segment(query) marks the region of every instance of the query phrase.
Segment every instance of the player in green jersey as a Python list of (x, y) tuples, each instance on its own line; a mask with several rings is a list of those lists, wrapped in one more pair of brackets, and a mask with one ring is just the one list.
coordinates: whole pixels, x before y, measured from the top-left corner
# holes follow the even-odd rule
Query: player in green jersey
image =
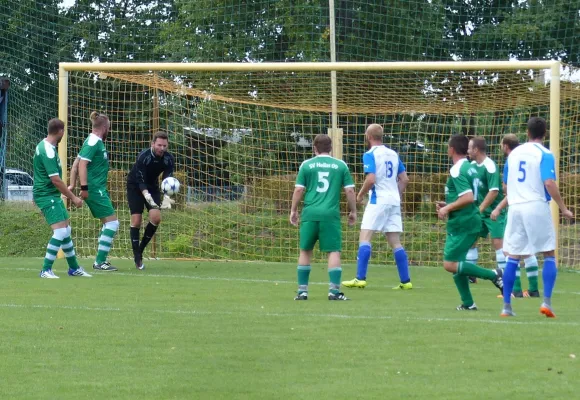
[(69, 216), (60, 194), (62, 194), (69, 198), (76, 207), (82, 207), (82, 200), (73, 194), (62, 180), (62, 173), (61, 164), (56, 147), (64, 135), (64, 123), (58, 119), (51, 119), (48, 124), (48, 135), (36, 147), (33, 162), (34, 173), (33, 194), (34, 201), (41, 211), (52, 230), (53, 234), (48, 244), (40, 276), (42, 278), (54, 279), (58, 278), (51, 269), (59, 251), (62, 247), (69, 267), (68, 275), (73, 276), (92, 277), (79, 266), (74, 249), (74, 245), (71, 238), (71, 230)]
[(330, 136), (322, 134), (315, 136), (313, 144), (315, 156), (303, 162), (299, 170), (293, 195), (290, 216), (291, 225), (298, 225), (298, 206), (304, 194), (304, 205), (300, 219), (300, 253), (297, 270), (298, 280), (298, 293), (294, 300), (308, 300), (308, 284), (311, 267), (311, 260), (314, 247), (318, 240), (321, 252), (328, 252), (328, 272), (330, 281), (329, 300), (349, 300), (346, 296), (339, 291), (342, 271), (340, 254), (342, 247), (342, 235), (340, 215), (340, 196), (343, 189), (346, 194), (349, 209), (348, 222), (351, 227), (356, 221), (356, 198), (354, 188), (354, 184), (347, 165), (343, 161), (330, 156), (332, 146)]
[[(495, 162), (488, 157), (486, 153), (487, 147), (484, 137), (475, 136), (469, 141), (468, 154), (471, 160), (472, 166), (477, 170), (478, 174), (474, 181), (474, 191), (475, 203), (478, 208), (481, 215), (482, 222), (480, 236), (482, 238), (491, 237), (492, 245), (496, 253), (496, 260), (498, 268), (504, 269), (506, 260), (502, 249), (506, 218), (506, 212), (500, 213), (495, 221), (490, 218), (491, 213), (504, 197), (502, 187), (500, 181), (500, 172)], [(478, 253), (477, 242), (467, 253), (466, 261), (476, 264), (478, 260)]]
[[(94, 217), (100, 219), (103, 225), (99, 239), (97, 253), (93, 268), (102, 271), (115, 271), (118, 270), (107, 261), (113, 240), (119, 228), (119, 222), (116, 216), (107, 188), (107, 180), (109, 167), (108, 162), (108, 155), (104, 143), (110, 129), (110, 121), (106, 115), (92, 112), (90, 117), (92, 124), (92, 132), (84, 142), (77, 159), (78, 171), (81, 187), (81, 196), (85, 201)], [(71, 171), (71, 186), (76, 182)]]
[[(514, 286), (513, 293), (515, 297), (540, 297), (538, 286), (538, 261), (535, 255), (521, 257), (524, 259), (524, 264), (529, 286), (528, 290), (524, 291), (522, 290), (520, 274), (520, 269), (516, 270), (516, 279)], [(506, 134), (502, 140), (502, 150), (506, 157), (510, 154), (512, 150), (519, 146), (519, 140), (517, 136), (513, 134)], [(498, 219), (502, 213), (507, 207), (507, 197), (504, 197), (491, 213), (490, 218), (494, 221)]]
[(452, 274), (461, 298), (462, 304), (458, 306), (456, 310), (478, 310), (471, 295), (468, 277), (472, 276), (492, 281), (501, 291), (503, 286), (501, 269), (489, 270), (465, 261), (467, 253), (479, 236), (481, 223), (480, 213), (474, 202), (473, 184), (477, 176), (477, 172), (466, 158), (469, 141), (464, 135), (453, 135), (448, 144), (448, 155), (453, 163), (445, 189), (445, 202), (436, 202), (436, 210), (440, 219), (448, 218), (447, 225), (447, 234), (444, 251), (443, 263), (446, 270)]

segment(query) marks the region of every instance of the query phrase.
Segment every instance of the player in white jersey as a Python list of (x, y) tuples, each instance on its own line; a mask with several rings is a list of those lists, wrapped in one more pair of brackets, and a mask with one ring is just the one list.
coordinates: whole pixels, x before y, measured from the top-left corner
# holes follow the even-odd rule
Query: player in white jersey
[(365, 180), (357, 196), (357, 202), (362, 203), (365, 196), (368, 192), (369, 198), (362, 220), (357, 261), (357, 275), (355, 279), (341, 282), (346, 287), (354, 287), (363, 288), (367, 286), (366, 275), (371, 254), (371, 240), (374, 233), (379, 232), (384, 233), (393, 251), (401, 283), (393, 289), (400, 289), (407, 290), (412, 288), (408, 267), (408, 260), (407, 255), (400, 241), (400, 235), (403, 231), (401, 213), (401, 196), (409, 182), (404, 165), (395, 151), (383, 145), (382, 140), (384, 134), (382, 126), (375, 124), (370, 124), (365, 132), (365, 136), (371, 148), (363, 156), (364, 171), (366, 175)]
[(555, 317), (551, 305), (551, 297), (557, 274), (555, 255), (556, 239), (549, 203), (552, 198), (556, 202), (565, 218), (573, 219), (573, 213), (567, 209), (557, 187), (554, 155), (541, 144), (546, 133), (546, 121), (538, 117), (531, 117), (527, 124), (528, 142), (515, 148), (508, 157), (504, 170), (504, 182), (507, 186), (508, 210), (508, 217), (504, 240), (504, 249), (508, 256), (503, 279), (504, 306), (501, 315), (506, 317), (514, 316), (511, 305), (511, 294), (515, 279), (516, 271), (519, 267), (519, 261), (522, 256), (539, 252), (543, 253), (544, 261), (542, 276), (544, 287), (544, 299), (539, 312), (550, 318)]
[[(541, 297), (538, 288), (538, 262), (535, 255), (534, 255), (520, 257), (523, 259), (529, 286), (528, 290), (522, 290), (520, 271), (516, 269), (516, 277), (513, 291), (514, 297)], [(501, 143), (502, 151), (507, 158), (514, 149), (520, 145), (518, 137), (514, 134), (506, 134)], [(504, 197), (491, 213), (490, 216), (491, 220), (495, 221), (501, 214), (502, 210), (507, 209), (507, 197)], [(506, 183), (503, 183), (504, 194), (505, 192)], [(503, 298), (503, 294), (498, 297)]]

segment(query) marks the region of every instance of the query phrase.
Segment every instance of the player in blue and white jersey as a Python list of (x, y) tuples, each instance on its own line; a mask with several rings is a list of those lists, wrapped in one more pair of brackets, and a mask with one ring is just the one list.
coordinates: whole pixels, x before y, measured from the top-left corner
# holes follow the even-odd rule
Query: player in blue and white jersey
[(407, 255), (400, 241), (400, 235), (403, 230), (401, 214), (401, 196), (409, 182), (404, 165), (395, 151), (382, 144), (383, 128), (377, 124), (370, 124), (364, 134), (371, 148), (363, 156), (364, 171), (366, 175), (365, 180), (357, 196), (357, 202), (362, 203), (367, 192), (369, 197), (362, 220), (357, 261), (357, 275), (355, 279), (341, 282), (346, 287), (354, 287), (363, 288), (367, 286), (366, 278), (368, 265), (372, 250), (371, 241), (374, 232), (380, 232), (384, 233), (393, 251), (401, 283), (393, 289), (411, 290), (412, 285), (409, 273)]
[(544, 287), (544, 299), (539, 312), (550, 318), (555, 317), (551, 305), (551, 297), (557, 274), (555, 255), (556, 239), (549, 203), (552, 199), (556, 202), (564, 217), (569, 219), (573, 218), (573, 213), (565, 206), (556, 183), (556, 176), (554, 155), (542, 145), (546, 132), (546, 121), (538, 117), (531, 117), (527, 124), (528, 142), (515, 148), (508, 157), (504, 170), (504, 182), (507, 186), (507, 197), (509, 206), (507, 223), (504, 239), (504, 250), (508, 255), (505, 272), (503, 277), (504, 283), (503, 289), (504, 305), (501, 316), (514, 316), (511, 305), (511, 294), (520, 258), (525, 255), (541, 252), (544, 256), (542, 276)]

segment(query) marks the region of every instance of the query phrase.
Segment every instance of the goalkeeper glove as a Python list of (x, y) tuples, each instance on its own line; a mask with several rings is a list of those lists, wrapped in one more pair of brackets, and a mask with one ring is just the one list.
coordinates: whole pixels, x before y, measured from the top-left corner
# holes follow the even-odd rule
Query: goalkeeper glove
[(149, 192), (144, 193), (144, 197), (148, 204), (154, 209), (159, 209), (159, 207), (155, 202), (152, 196)]
[(163, 209), (170, 209), (172, 208), (171, 206), (176, 202), (167, 195), (164, 195), (163, 198), (162, 203), (160, 208)]

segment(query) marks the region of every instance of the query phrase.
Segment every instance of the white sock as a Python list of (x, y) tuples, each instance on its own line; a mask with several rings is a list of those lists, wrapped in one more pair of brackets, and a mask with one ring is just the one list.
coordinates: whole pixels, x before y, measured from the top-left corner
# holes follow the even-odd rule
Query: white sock
[(469, 250), (466, 256), (466, 261), (473, 264), (477, 264), (478, 258), (478, 249), (476, 247), (469, 249)]
[(503, 249), (498, 249), (500, 250), (496, 250), (496, 259), (498, 268), (504, 270), (506, 265), (506, 260), (505, 256), (503, 252)]

